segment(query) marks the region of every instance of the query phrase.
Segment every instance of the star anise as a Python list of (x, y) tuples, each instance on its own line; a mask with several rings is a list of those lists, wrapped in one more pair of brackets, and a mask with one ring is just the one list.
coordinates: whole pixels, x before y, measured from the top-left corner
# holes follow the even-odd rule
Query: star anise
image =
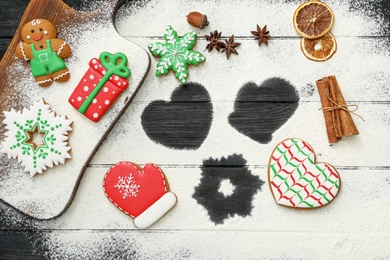
[(220, 42), (219, 39), (221, 36), (222, 32), (218, 32), (216, 29), (214, 32), (210, 32), (210, 35), (205, 35), (207, 41), (211, 41), (210, 42), (206, 47), (206, 48), (209, 52), (213, 50), (214, 47), (218, 52), (220, 52), (220, 48), (224, 46), (224, 44), (221, 40)]
[(251, 33), (255, 36), (255, 40), (257, 40), (259, 46), (263, 43), (268, 46), (268, 39), (272, 37), (269, 35), (269, 31), (267, 31), (267, 25), (265, 25), (261, 30), (261, 26), (260, 28), (258, 24), (257, 26), (257, 31), (251, 31)]
[(235, 48), (241, 45), (241, 43), (235, 42), (234, 41), (234, 35), (233, 35), (227, 40), (225, 40), (225, 43), (222, 49), (221, 53), (226, 52), (226, 56), (228, 60), (229, 58), (231, 53), (238, 54), (237, 50)]

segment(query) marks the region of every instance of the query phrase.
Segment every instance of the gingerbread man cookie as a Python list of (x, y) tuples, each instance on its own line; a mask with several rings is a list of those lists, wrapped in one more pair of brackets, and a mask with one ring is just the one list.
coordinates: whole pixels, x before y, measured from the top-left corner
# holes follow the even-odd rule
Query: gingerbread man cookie
[(68, 58), (71, 54), (71, 49), (68, 43), (61, 39), (56, 38), (57, 33), (55, 25), (46, 19), (34, 19), (23, 26), (21, 30), (22, 41), (17, 45), (15, 53), (20, 58), (26, 60), (30, 60), (32, 73), (38, 85), (45, 87), (50, 85), (54, 81), (58, 81), (63, 82), (68, 80), (70, 76), (70, 73), (63, 59)]

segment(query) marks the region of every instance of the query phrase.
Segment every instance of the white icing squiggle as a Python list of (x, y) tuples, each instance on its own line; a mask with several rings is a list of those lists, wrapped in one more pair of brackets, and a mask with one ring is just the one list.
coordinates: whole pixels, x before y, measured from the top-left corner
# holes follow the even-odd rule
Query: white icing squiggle
[(36, 26), (38, 23), (38, 25), (41, 24), (41, 20), (39, 19), (35, 19), (31, 21), (32, 26)]
[(24, 58), (24, 60), (28, 60), (28, 59), (25, 54), (23, 44), (21, 41), (19, 45), (21, 50), (21, 51)]
[(67, 71), (63, 73), (53, 78), (55, 79), (53, 80), (57, 80), (62, 77), (70, 73), (71, 72)]
[(47, 80), (39, 81), (38, 80), (37, 84), (47, 83), (48, 82), (52, 82), (52, 79), (45, 79)]
[(59, 56), (60, 54), (65, 46), (66, 46), (67, 43), (64, 41), (62, 45), (60, 47), (57, 53)]

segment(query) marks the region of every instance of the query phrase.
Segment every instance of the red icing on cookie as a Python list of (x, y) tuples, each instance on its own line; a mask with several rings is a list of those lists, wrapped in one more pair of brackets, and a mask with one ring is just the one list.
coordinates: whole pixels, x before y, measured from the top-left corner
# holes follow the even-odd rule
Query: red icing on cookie
[(337, 171), (332, 165), (325, 163), (317, 163), (314, 150), (308, 143), (302, 140), (290, 138), (283, 141), (276, 146), (269, 161), (268, 172), (270, 187), (277, 204), (289, 207), (307, 209), (321, 207), (331, 202), (340, 191), (341, 183), (341, 178)]
[[(83, 114), (88, 118), (94, 122), (98, 122), (101, 118), (111, 106), (119, 95), (129, 86), (128, 81), (124, 78), (114, 74), (108, 77), (106, 82), (104, 78), (108, 71), (98, 59), (94, 58), (89, 62), (89, 68), (81, 80), (68, 100), (71, 105), (78, 110), (86, 101), (88, 104), (87, 108)], [(102, 80), (104, 80), (104, 84), (98, 92), (98, 94), (89, 102), (87, 99)]]
[(35, 41), (40, 41), (43, 37), (43, 33), (42, 33), (37, 37), (33, 37), (31, 38)]
[[(176, 202), (176, 198), (174, 194), (169, 191), (168, 185), (164, 174), (160, 168), (153, 164), (146, 164), (143, 169), (135, 163), (127, 162), (119, 162), (108, 171), (103, 182), (103, 188), (106, 195), (113, 204), (125, 213), (136, 219), (134, 224), (139, 228), (145, 228), (152, 224), (174, 206)], [(137, 224), (137, 217), (144, 223), (146, 222), (149, 224)], [(169, 197), (168, 201), (163, 197)]]

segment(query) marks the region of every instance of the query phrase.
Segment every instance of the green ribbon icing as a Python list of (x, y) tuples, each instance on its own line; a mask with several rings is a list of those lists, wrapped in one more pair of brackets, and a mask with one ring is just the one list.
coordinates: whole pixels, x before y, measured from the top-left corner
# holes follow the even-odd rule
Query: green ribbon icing
[(93, 90), (82, 104), (78, 110), (80, 113), (84, 114), (92, 102), (112, 75), (116, 75), (123, 78), (127, 78), (131, 75), (131, 71), (127, 66), (128, 60), (125, 54), (120, 52), (113, 54), (106, 52), (102, 52), (99, 57), (101, 63), (107, 71), (105, 75), (103, 76), (101, 80)]

